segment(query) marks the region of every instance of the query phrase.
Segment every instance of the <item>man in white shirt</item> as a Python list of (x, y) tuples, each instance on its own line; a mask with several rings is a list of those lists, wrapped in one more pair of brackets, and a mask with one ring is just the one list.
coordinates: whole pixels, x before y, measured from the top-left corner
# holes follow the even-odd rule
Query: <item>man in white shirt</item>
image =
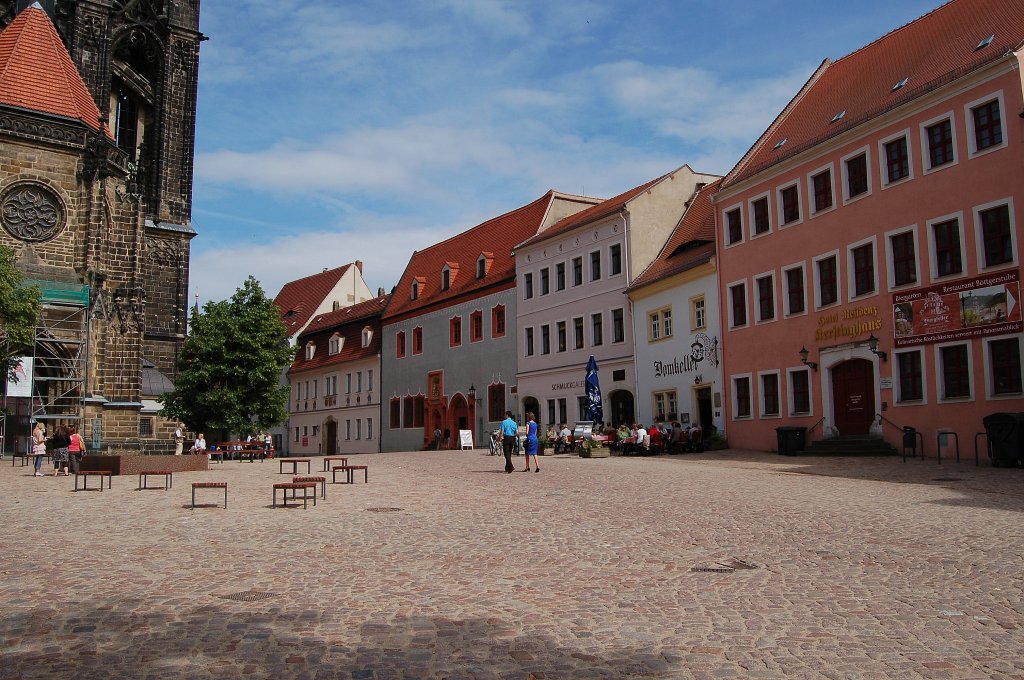
[(637, 424), (636, 445), (641, 449), (645, 451), (649, 449), (650, 445), (649, 437), (647, 431), (642, 424)]

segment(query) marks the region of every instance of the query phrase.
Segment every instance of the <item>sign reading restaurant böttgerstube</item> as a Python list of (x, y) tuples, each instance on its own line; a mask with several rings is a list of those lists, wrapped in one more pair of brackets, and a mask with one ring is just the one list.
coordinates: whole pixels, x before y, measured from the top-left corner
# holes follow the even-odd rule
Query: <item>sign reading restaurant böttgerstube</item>
[(1022, 321), (1019, 276), (1017, 271), (1008, 271), (927, 287), (893, 295), (894, 343), (895, 347), (964, 339), (973, 337), (1022, 332)]

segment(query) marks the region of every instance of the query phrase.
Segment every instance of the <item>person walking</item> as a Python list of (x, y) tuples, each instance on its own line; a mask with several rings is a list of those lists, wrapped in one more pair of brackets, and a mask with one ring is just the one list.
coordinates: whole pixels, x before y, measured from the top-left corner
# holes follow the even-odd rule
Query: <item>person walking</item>
[(441, 429), (439, 427), (435, 427), (433, 434), (434, 434), (434, 450), (440, 450), (441, 447), (442, 433)]
[(80, 468), (80, 463), (87, 451), (84, 440), (78, 432), (76, 425), (71, 425), (69, 429), (69, 435), (68, 458), (70, 462), (71, 470), (77, 475)]
[(508, 410), (505, 412), (506, 417), (502, 422), (500, 426), (502, 437), (502, 447), (505, 460), (505, 473), (511, 473), (515, 470), (512, 460), (512, 454), (516, 443), (518, 427), (512, 416), (512, 412)]
[(32, 433), (32, 453), (34, 457), (34, 476), (39, 477), (45, 476), (41, 470), (42, 466), (42, 462), (46, 452), (45, 438), (45, 431), (41, 422), (37, 422)]
[(528, 412), (526, 417), (527, 419), (527, 432), (525, 442), (525, 447), (526, 466), (523, 472), (530, 472), (530, 459), (532, 455), (535, 468), (535, 472), (540, 472), (538, 458), (538, 447), (537, 426), (533, 412)]
[(63, 468), (66, 475), (68, 465), (70, 440), (69, 431), (67, 427), (63, 425), (58, 425), (54, 432), (51, 440), (54, 468), (54, 476), (58, 475), (59, 471)]

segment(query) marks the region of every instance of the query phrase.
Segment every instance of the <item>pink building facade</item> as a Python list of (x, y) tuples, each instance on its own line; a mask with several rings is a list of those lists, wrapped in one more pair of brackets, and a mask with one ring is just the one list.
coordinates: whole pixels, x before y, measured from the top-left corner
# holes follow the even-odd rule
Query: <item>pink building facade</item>
[(1022, 6), (1007, 0), (955, 0), (842, 59), (825, 62), (724, 181), (715, 199), (719, 261), (722, 326), (726, 329), (725, 370), (728, 441), (732, 447), (775, 450), (778, 426), (807, 427), (809, 441), (840, 435), (880, 435), (899, 449), (904, 426), (921, 432), (927, 456), (970, 451), (988, 413), (1024, 411), (1021, 381), (1021, 242), (1024, 223), (1024, 109), (1020, 63), (1024, 21)]

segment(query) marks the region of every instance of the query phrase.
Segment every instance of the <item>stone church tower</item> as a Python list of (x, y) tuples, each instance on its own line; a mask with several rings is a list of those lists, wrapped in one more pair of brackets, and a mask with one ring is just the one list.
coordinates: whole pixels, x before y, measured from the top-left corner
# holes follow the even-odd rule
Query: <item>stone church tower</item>
[(44, 290), (44, 311), (33, 352), (32, 398), (14, 402), (21, 424), (36, 419), (78, 424), (86, 440), (113, 447), (164, 449), (170, 444), (155, 413), (154, 400), (173, 378), (186, 331), (189, 243), (196, 233), (190, 223), (199, 47), (199, 0), (0, 0), (0, 244), (15, 248), (18, 267)]

